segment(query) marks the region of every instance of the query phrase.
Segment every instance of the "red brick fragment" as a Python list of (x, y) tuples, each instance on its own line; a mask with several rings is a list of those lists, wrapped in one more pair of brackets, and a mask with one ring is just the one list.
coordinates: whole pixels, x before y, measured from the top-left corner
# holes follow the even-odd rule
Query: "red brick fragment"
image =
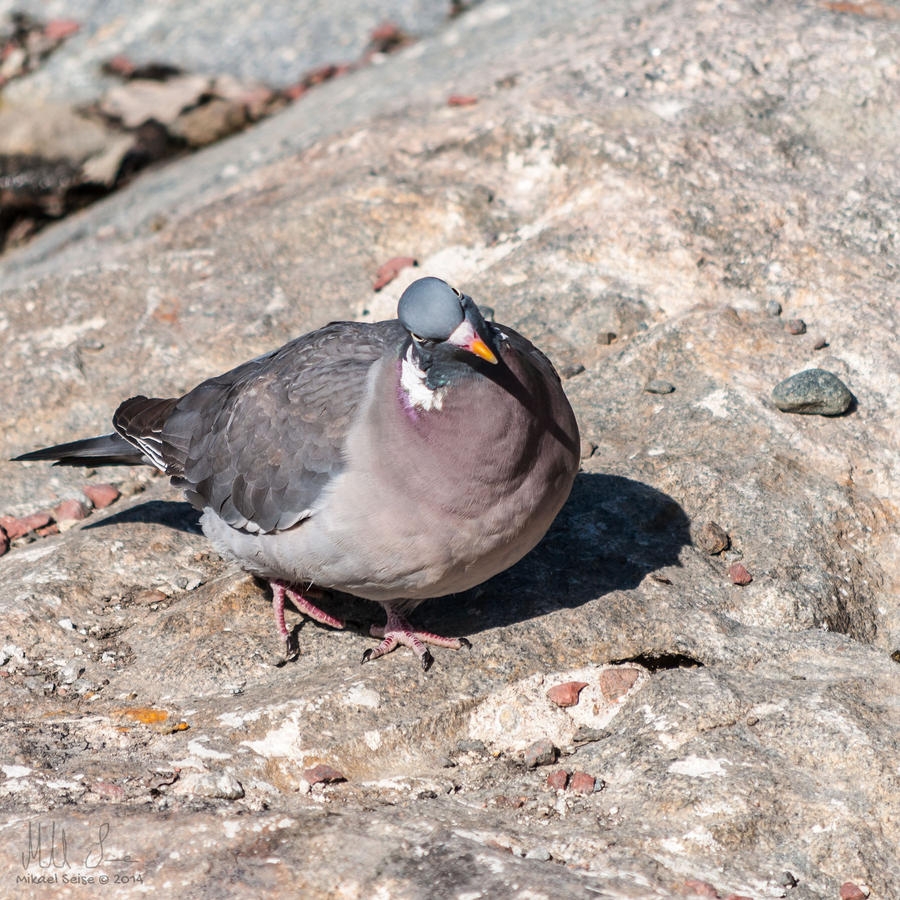
[(44, 35), (51, 40), (62, 40), (76, 34), (80, 29), (80, 25), (73, 20), (63, 19), (55, 19), (48, 21), (44, 28)]
[(840, 894), (841, 900), (865, 900), (868, 895), (860, 886), (853, 882), (848, 881), (842, 884), (840, 890)]
[(447, 100), (447, 105), (453, 107), (474, 105), (478, 103), (478, 97), (473, 95), (469, 95), (451, 94)]
[(83, 492), (96, 509), (102, 509), (110, 505), (120, 497), (120, 491), (112, 484), (101, 484), (89, 485), (83, 488)]
[(614, 701), (625, 695), (638, 679), (639, 673), (636, 669), (626, 667), (624, 668), (610, 669), (604, 670), (600, 675), (599, 680), (602, 696), (609, 701)]
[(9, 547), (9, 540), (3, 528), (0, 528), (0, 556), (4, 555), (8, 551)]
[(695, 895), (711, 898), (719, 898), (720, 894), (712, 884), (696, 879), (690, 879), (684, 882), (684, 886)]
[(44, 527), (36, 529), (35, 533), (42, 538), (50, 535), (59, 533), (59, 528), (56, 523), (52, 523)]
[(87, 517), (90, 511), (87, 505), (81, 501), (73, 498), (65, 500), (60, 503), (54, 508), (53, 513), (57, 522), (72, 521), (78, 521)]
[(326, 764), (319, 764), (309, 769), (303, 771), (303, 778), (311, 785), (319, 783), (324, 783), (328, 784), (347, 781), (346, 777), (338, 770)]
[(569, 776), (565, 770), (558, 770), (549, 774), (546, 781), (548, 787), (554, 790), (564, 790), (568, 784)]
[(0, 517), (0, 526), (6, 533), (11, 542), (20, 537), (47, 525), (52, 521), (50, 515), (44, 511), (22, 517), (4, 516)]
[(569, 784), (569, 789), (579, 793), (590, 794), (595, 790), (596, 778), (583, 771), (577, 771), (572, 774)]
[(387, 54), (395, 51), (412, 42), (412, 38), (397, 25), (388, 21), (377, 26), (370, 34), (370, 42), (371, 52)]
[(379, 291), (394, 279), (403, 268), (419, 265), (417, 261), (414, 257), (402, 256), (404, 257), (395, 257), (390, 259), (378, 268), (373, 286), (375, 292)]
[(103, 782), (96, 782), (90, 787), (91, 792), (101, 797), (115, 802), (119, 802), (125, 799), (125, 790), (119, 785), (113, 783)]
[(752, 577), (745, 567), (740, 563), (734, 563), (728, 570), (731, 581), (737, 585), (746, 585), (752, 582)]
[(123, 79), (128, 79), (132, 77), (137, 69), (136, 64), (128, 57), (124, 54), (118, 54), (103, 63), (102, 69), (104, 73), (117, 76)]
[(587, 686), (587, 683), (578, 681), (572, 681), (553, 686), (546, 692), (549, 700), (561, 707), (571, 707), (578, 703), (579, 695), (582, 689)]

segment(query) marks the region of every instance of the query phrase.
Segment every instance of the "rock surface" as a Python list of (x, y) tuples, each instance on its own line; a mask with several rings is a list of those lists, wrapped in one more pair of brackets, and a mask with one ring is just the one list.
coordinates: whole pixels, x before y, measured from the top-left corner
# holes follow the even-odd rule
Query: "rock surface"
[[(404, 286), (422, 273), (447, 277), (547, 350), (563, 372), (588, 448), (572, 497), (544, 542), (519, 565), (452, 603), (422, 606), (423, 625), (473, 640), (471, 653), (440, 653), (427, 676), (402, 652), (359, 669), (375, 606), (340, 596), (322, 602), (360, 625), (338, 633), (304, 622), (304, 655), (283, 667), (265, 590), (215, 557), (178, 492), (148, 470), (81, 471), (0, 462), (0, 513), (18, 520), (81, 495), (85, 485), (113, 482), (122, 497), (59, 534), (22, 534), (0, 559), (0, 809), (4, 810), (0, 882), (9, 894), (22, 874), (120, 878), (108, 896), (137, 896), (175, 883), (188, 896), (682, 897), (698, 891), (754, 897), (835, 898), (849, 882), (882, 899), (900, 894), (900, 790), (896, 772), (900, 631), (897, 525), (897, 360), (898, 6), (885, 3), (807, 4), (485, 1), (382, 63), (321, 86), (269, 121), (154, 173), (2, 258), (2, 456), (105, 430), (117, 401), (139, 391), (173, 394), (331, 318), (387, 316)], [(771, 407), (769, 392), (786, 372), (810, 367), (812, 359), (853, 386), (859, 406), (840, 418), (787, 416)], [(525, 750), (542, 738), (558, 747), (568, 790), (549, 788), (546, 768), (526, 766)], [(691, 526), (715, 521), (731, 542), (715, 557), (691, 543)], [(824, 351), (765, 311), (772, 300), (830, 340)], [(419, 262), (373, 293), (379, 265), (404, 255)], [(586, 683), (575, 706), (558, 707), (546, 691), (571, 680)], [(643, 389), (662, 374), (679, 388), (662, 397)], [(89, 884), (59, 886), (59, 896), (96, 896)], [(344, 782), (305, 777), (319, 765), (342, 774)], [(86, 26), (51, 57), (55, 64), (88, 33)], [(737, 563), (754, 577), (741, 587), (728, 574)], [(58, 858), (64, 828), (70, 869)], [(452, 93), (479, 102), (450, 107)]]

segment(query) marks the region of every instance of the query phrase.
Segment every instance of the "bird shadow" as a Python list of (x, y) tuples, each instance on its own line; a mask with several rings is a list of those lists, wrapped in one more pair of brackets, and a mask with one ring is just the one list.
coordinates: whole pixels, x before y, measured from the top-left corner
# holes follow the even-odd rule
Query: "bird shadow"
[[(670, 496), (643, 483), (620, 476), (591, 473), (579, 473), (568, 501), (541, 543), (514, 566), (481, 585), (453, 598), (453, 602), (430, 601), (421, 608), (429, 628), (452, 634), (470, 634), (523, 621), (560, 609), (578, 607), (607, 593), (635, 588), (648, 574), (668, 566), (680, 566), (679, 555), (681, 548), (691, 544), (688, 517), (680, 505)], [(459, 631), (463, 617), (466, 627)]]
[(200, 512), (187, 502), (164, 500), (149, 500), (84, 525), (83, 530), (100, 528), (112, 525), (132, 523), (159, 524), (185, 533), (202, 534), (199, 522)]
[[(688, 516), (671, 496), (640, 482), (617, 475), (579, 473), (567, 503), (540, 544), (513, 567), (467, 592), (426, 602), (412, 614), (413, 621), (420, 621), (431, 630), (449, 635), (471, 634), (528, 620), (558, 609), (577, 607), (610, 592), (634, 588), (651, 572), (679, 564), (680, 549), (691, 543)], [(85, 529), (137, 522), (162, 525), (192, 534), (201, 534), (198, 511), (185, 501), (150, 500), (86, 525)], [(349, 627), (366, 634), (370, 623), (383, 623), (383, 613), (375, 604), (337, 592), (324, 591), (323, 609), (345, 618)], [(318, 625), (304, 618), (302, 625)]]

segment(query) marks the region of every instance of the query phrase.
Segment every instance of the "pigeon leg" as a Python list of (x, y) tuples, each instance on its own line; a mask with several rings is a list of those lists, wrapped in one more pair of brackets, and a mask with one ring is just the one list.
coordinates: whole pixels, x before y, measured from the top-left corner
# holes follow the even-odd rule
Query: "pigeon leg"
[(447, 638), (428, 632), (414, 629), (409, 622), (392, 607), (386, 606), (387, 622), (385, 626), (370, 626), (370, 634), (374, 637), (383, 639), (379, 646), (364, 652), (362, 662), (367, 662), (385, 655), (401, 644), (413, 650), (420, 660), (424, 671), (428, 671), (434, 661), (432, 655), (424, 644), (430, 644), (451, 649), (459, 649), (471, 646), (469, 641), (464, 638)]
[(270, 583), (273, 594), (273, 609), (278, 630), (285, 644), (286, 652), (290, 653), (290, 635), (286, 626), (284, 613), (285, 597), (289, 599), (299, 611), (319, 622), (340, 630), (345, 627), (343, 621), (332, 616), (320, 609), (286, 583), (273, 579)]

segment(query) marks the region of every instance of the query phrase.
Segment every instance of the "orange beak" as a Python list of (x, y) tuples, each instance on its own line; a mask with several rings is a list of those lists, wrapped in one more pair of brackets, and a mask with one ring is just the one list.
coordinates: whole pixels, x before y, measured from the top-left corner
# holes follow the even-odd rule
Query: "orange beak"
[(482, 339), (476, 335), (476, 336), (465, 348), (475, 355), (492, 364), (498, 364), (498, 360), (496, 356)]
[(464, 319), (455, 331), (448, 337), (448, 342), (455, 346), (465, 350), (492, 364), (498, 364), (498, 359), (494, 353), (479, 335), (473, 326), (468, 320)]

